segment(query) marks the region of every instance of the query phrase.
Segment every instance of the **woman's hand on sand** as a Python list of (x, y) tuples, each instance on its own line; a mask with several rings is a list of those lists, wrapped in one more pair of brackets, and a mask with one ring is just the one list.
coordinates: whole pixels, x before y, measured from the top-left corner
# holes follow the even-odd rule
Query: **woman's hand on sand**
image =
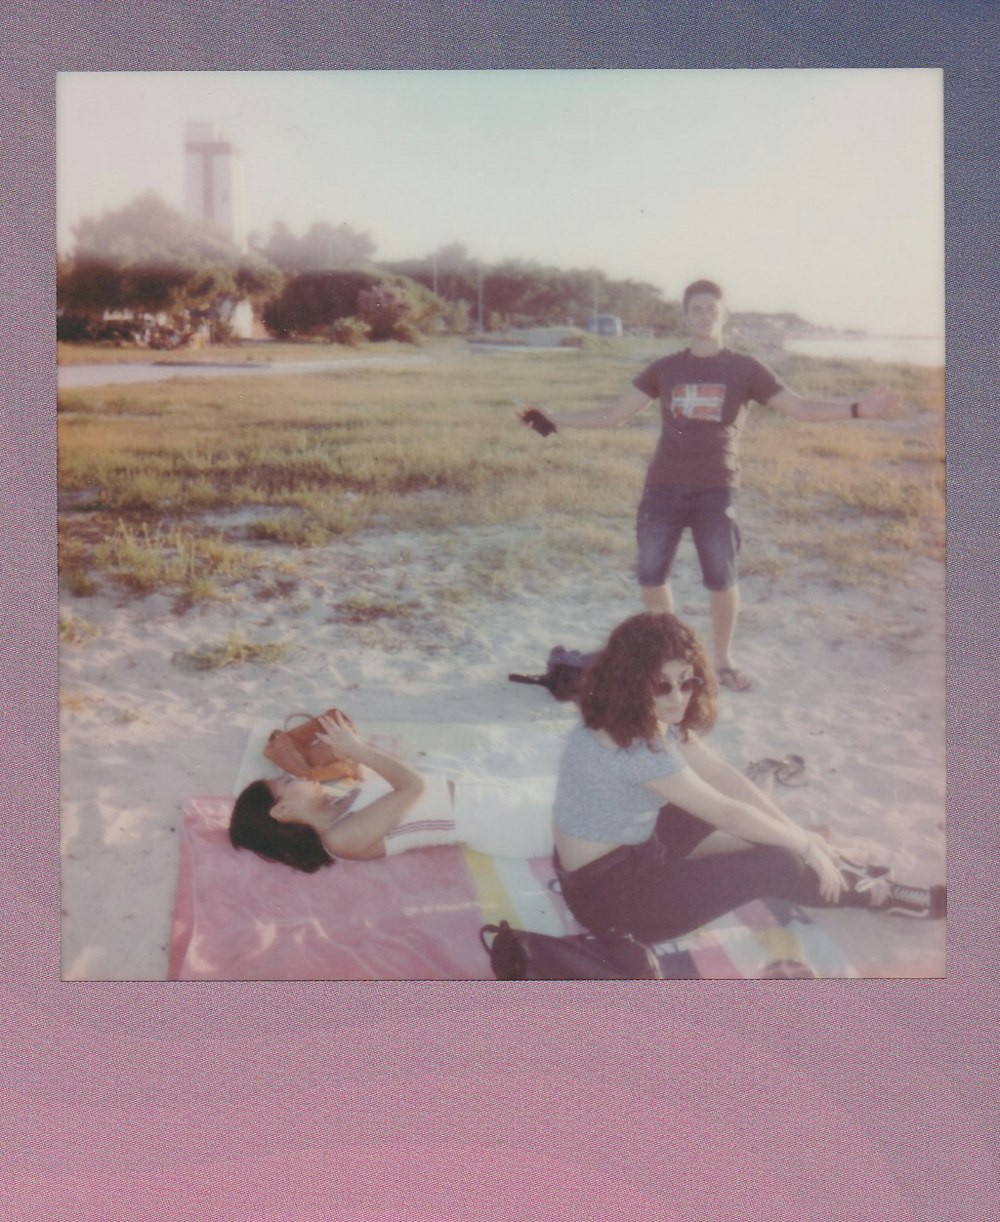
[(353, 759), (362, 745), (346, 715), (339, 710), (335, 710), (332, 716), (320, 716), (319, 721), (323, 731), (316, 736), (319, 740), (327, 744), (338, 756)]

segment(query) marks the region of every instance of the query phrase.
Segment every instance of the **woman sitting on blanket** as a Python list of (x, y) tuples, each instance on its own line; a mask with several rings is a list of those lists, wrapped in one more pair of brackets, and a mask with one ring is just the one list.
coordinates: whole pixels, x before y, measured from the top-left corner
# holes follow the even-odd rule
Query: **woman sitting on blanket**
[(808, 906), (846, 905), (919, 917), (944, 916), (945, 887), (904, 887), (887, 878), (885, 869), (856, 867), (819, 836), (797, 826), (756, 786), (707, 747), (700, 738), (715, 722), (717, 685), (703, 649), (694, 633), (672, 614), (643, 613), (620, 623), (583, 677), (579, 702), (583, 719), (570, 734), (560, 765), (555, 804), (554, 864), (564, 898), (577, 920), (593, 931), (617, 930), (651, 942), (676, 938), (754, 898), (776, 897)]
[(403, 761), (359, 739), (348, 717), (339, 712), (321, 719), (322, 738), (340, 758), (361, 766), (362, 784), (341, 797), (314, 781), (285, 777), (252, 782), (237, 798), (230, 821), (230, 839), (234, 846), (248, 848), (265, 857), (311, 873), (337, 858), (361, 860), (391, 856), (410, 849), (460, 843), (491, 856), (512, 857), (548, 856), (552, 850), (551, 814), (555, 783), (552, 777), (506, 779), (479, 777), (448, 768), (423, 775)]

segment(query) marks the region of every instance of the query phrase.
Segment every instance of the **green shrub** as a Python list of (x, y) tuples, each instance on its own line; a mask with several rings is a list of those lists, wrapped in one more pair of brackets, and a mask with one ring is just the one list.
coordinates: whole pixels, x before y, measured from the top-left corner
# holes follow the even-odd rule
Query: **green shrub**
[(327, 330), (327, 337), (334, 343), (356, 348), (361, 346), (369, 339), (371, 330), (369, 324), (355, 317), (337, 319)]
[(408, 343), (419, 342), (421, 334), (428, 331), (444, 312), (444, 303), (429, 290), (415, 281), (400, 275), (382, 280), (359, 294), (357, 314), (369, 327), (372, 341), (396, 340)]

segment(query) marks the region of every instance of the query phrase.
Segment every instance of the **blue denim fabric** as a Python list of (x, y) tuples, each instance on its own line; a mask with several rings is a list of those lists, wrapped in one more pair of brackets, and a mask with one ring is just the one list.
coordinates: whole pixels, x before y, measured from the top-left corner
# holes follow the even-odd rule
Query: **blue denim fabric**
[(738, 492), (728, 487), (703, 490), (686, 490), (653, 485), (645, 487), (637, 513), (638, 581), (641, 587), (661, 586), (669, 575), (683, 531), (690, 527), (700, 563), (705, 587), (712, 591), (724, 591), (735, 585), (738, 579), (736, 559), (741, 541), (738, 519)]

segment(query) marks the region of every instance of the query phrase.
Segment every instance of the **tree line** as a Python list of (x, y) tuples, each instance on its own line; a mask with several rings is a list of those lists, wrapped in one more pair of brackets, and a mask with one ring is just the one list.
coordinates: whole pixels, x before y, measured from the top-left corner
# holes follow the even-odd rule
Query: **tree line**
[(114, 340), (170, 345), (200, 330), (216, 341), (231, 339), (234, 312), (240, 302), (250, 302), (269, 334), (279, 338), (318, 338), (348, 344), (389, 339), (415, 341), (429, 333), (461, 334), (540, 325), (586, 326), (595, 312), (619, 315), (625, 327), (659, 335), (677, 333), (681, 319), (679, 303), (665, 301), (655, 285), (631, 280), (614, 280), (593, 269), (562, 269), (517, 259), (487, 265), (455, 242), (418, 259), (378, 263), (370, 236), (345, 224), (317, 222), (299, 236), (277, 221), (266, 235), (251, 234), (248, 253), (240, 252), (222, 232), (189, 220), (151, 193), (120, 208), (82, 221), (74, 228), (74, 251), (57, 262), (58, 336), (65, 340)]

